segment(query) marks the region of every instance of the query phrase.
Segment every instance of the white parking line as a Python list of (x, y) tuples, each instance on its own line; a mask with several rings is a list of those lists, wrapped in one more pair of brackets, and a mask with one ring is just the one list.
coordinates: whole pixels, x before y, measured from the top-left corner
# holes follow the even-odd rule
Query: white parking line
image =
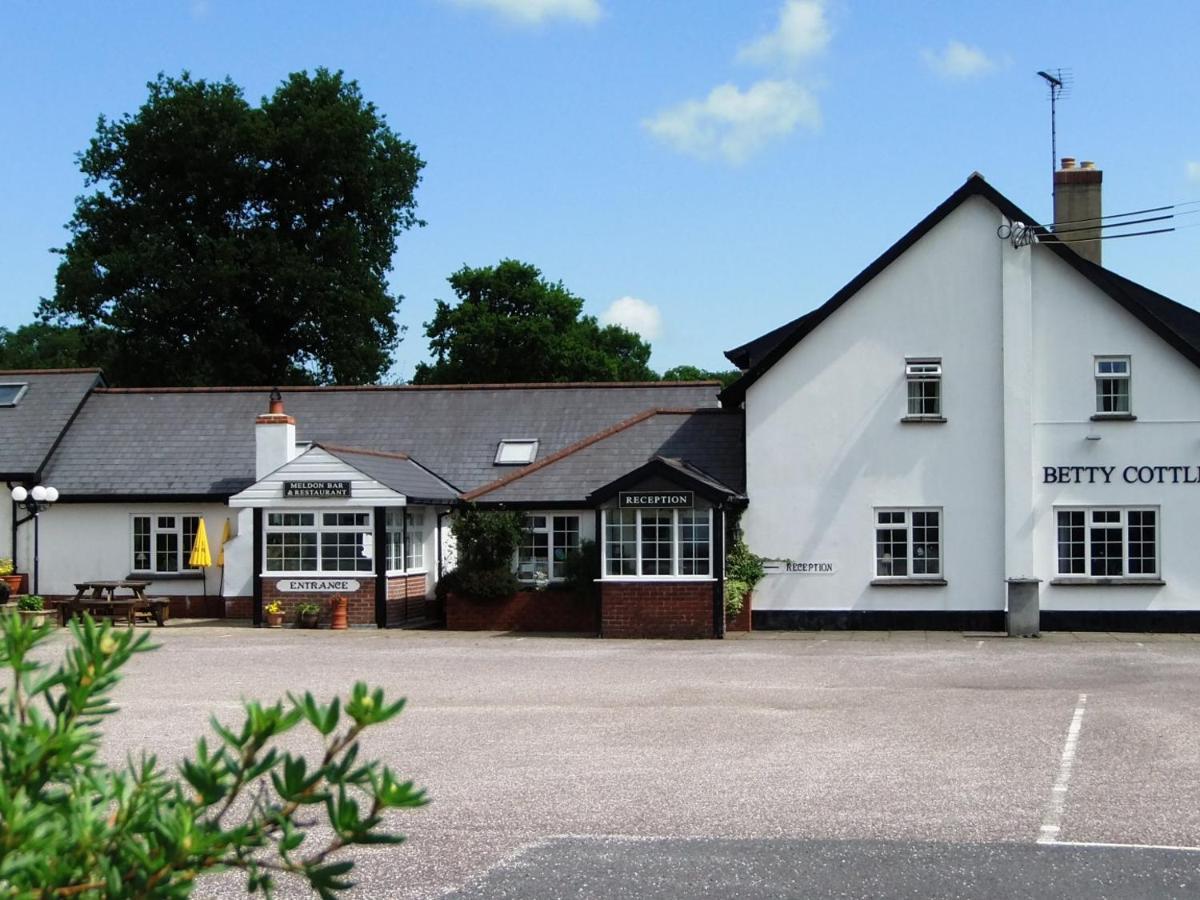
[(1135, 849), (1192, 852), (1200, 853), (1200, 847), (1192, 846), (1118, 843), (1110, 842), (1088, 842), (1048, 840), (1038, 842), (1055, 846), (1110, 849)]
[(1057, 839), (1061, 829), (1061, 823), (1068, 786), (1075, 760), (1077, 747), (1087, 700), (1087, 694), (1080, 694), (1068, 731), (1061, 757), (1059, 773), (1051, 792), (1037, 840), (1038, 844), (1061, 844)]
[(984, 640), (979, 640), (976, 645), (977, 648), (982, 648), (984, 644)]

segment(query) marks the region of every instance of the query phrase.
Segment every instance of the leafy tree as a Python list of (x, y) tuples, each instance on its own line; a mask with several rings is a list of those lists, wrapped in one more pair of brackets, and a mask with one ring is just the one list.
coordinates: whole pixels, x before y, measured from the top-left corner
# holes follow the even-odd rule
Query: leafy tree
[(20, 327), (14, 331), (0, 328), (0, 369), (27, 369), (107, 367), (110, 334), (104, 329), (92, 329), (75, 326), (66, 326), (43, 322), (34, 322)]
[(662, 381), (694, 381), (715, 380), (721, 382), (722, 386), (727, 386), (740, 377), (742, 373), (737, 370), (722, 370), (716, 371), (702, 369), (698, 367), (689, 365), (681, 365), (668, 370), (662, 374)]
[(149, 98), (136, 113), (111, 121), (101, 117), (90, 145), (78, 158), (90, 193), (78, 198), (58, 271), (54, 298), (42, 302), (38, 313), (46, 321), (110, 328), (114, 344), (108, 371), (115, 383), (198, 385), (373, 381), (386, 369), (400, 333), (394, 317), (400, 297), (390, 294), (385, 280), (398, 234), (416, 224), (414, 195), (423, 163), (412, 146), (390, 129), (383, 116), (343, 74), (320, 70), (291, 74), (270, 97), (251, 107), (233, 82), (161, 76), (149, 85)]
[(658, 380), (648, 365), (651, 347), (637, 335), (618, 326), (600, 326), (595, 317), (582, 315), (583, 300), (569, 292), (561, 282), (548, 282), (534, 265), (508, 259), (495, 266), (461, 269), (448, 279), (459, 303), (455, 306), (438, 299), (434, 319), (425, 325), (435, 363), (417, 365), (413, 381), (418, 384), (552, 382), (577, 381), (635, 381)]
[[(385, 811), (424, 806), (424, 794), (376, 762), (357, 759), (361, 732), (398, 715), (404, 702), (386, 703), (382, 692), (358, 683), (346, 703), (319, 704), (308, 694), (268, 706), (247, 701), (243, 725), (228, 728), (213, 720), (215, 747), (200, 739), (194, 758), (182, 762), (178, 777), (168, 777), (150, 755), (113, 770), (100, 761), (100, 722), (115, 710), (110, 698), (121, 668), (134, 653), (146, 650), (148, 634), (98, 625), (89, 618), (72, 625), (75, 644), (55, 669), (40, 661), (51, 627), (31, 625), (13, 614), (0, 617), (0, 665), (12, 671), (11, 687), (0, 698), (0, 895), (25, 898), (187, 897), (203, 873), (231, 869), (246, 873), (248, 892), (270, 894), (277, 877), (284, 873), (304, 879), (324, 899), (350, 888), (351, 860), (333, 858), (347, 845), (399, 844), (404, 837), (379, 831)], [(281, 738), (306, 720), (321, 736), (325, 752), (316, 764), (277, 747)], [(305, 848), (310, 829), (322, 819), (331, 836)]]

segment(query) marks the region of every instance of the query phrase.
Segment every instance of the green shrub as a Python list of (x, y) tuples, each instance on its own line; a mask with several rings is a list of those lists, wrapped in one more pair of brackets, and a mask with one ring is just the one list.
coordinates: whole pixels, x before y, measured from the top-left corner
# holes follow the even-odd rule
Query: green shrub
[(18, 598), (17, 603), (17, 609), (24, 611), (43, 611), (45, 608), (44, 598), (39, 595), (26, 595)]
[(733, 544), (728, 553), (726, 563), (726, 578), (747, 583), (750, 590), (763, 578), (765, 574), (763, 558), (751, 552), (743, 539), (739, 537)]
[(469, 506), (456, 513), (451, 522), (451, 530), (456, 543), (458, 564), (457, 569), (465, 571), (493, 570), (502, 567), (511, 568), (513, 558), (520, 544), (524, 531), (524, 519), (518, 512), (483, 510), (473, 506)]
[[(0, 666), (11, 671), (11, 688), (0, 695), (0, 893), (7, 897), (178, 898), (189, 896), (200, 874), (231, 869), (245, 872), (247, 892), (269, 894), (280, 873), (303, 878), (321, 898), (332, 898), (353, 885), (346, 878), (355, 863), (335, 856), (345, 846), (401, 843), (403, 836), (380, 831), (386, 810), (424, 806), (424, 794), (377, 762), (358, 760), (360, 733), (399, 714), (405, 702), (386, 703), (382, 690), (357, 683), (347, 701), (318, 704), (309, 693), (267, 706), (247, 700), (243, 724), (228, 728), (213, 719), (214, 743), (199, 739), (194, 757), (183, 761), (177, 774), (166, 772), (147, 754), (116, 769), (102, 763), (100, 723), (115, 710), (110, 699), (121, 669), (135, 653), (148, 650), (148, 633), (99, 625), (89, 617), (71, 625), (75, 643), (54, 670), (37, 658), (47, 656), (36, 647), (53, 631), (16, 616), (0, 617)], [(280, 739), (303, 721), (312, 726), (325, 746), (321, 758), (312, 762), (279, 747)]]
[(568, 552), (564, 559), (564, 586), (579, 594), (590, 594), (594, 589), (594, 581), (598, 577), (600, 562), (600, 547), (594, 540), (582, 539), (578, 549)]
[(444, 600), (447, 593), (454, 593), (461, 596), (483, 601), (492, 601), (510, 597), (523, 587), (507, 564), (489, 569), (466, 570), (461, 567), (448, 573), (439, 581), (436, 592), (438, 597)]
[(301, 602), (295, 607), (297, 614), (301, 616), (319, 614), (321, 611), (321, 605), (314, 602)]
[(740, 580), (727, 578), (724, 583), (724, 609), (727, 617), (734, 617), (742, 611), (746, 597), (750, 593), (751, 587), (747, 582)]

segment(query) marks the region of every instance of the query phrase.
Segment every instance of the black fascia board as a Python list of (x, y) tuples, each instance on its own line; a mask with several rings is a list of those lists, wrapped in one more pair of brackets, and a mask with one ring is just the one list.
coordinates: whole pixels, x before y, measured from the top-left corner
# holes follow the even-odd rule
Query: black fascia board
[(504, 501), (487, 501), (483, 500), (471, 501), (456, 501), (454, 505), (461, 507), (476, 507), (480, 509), (501, 510), (564, 510), (589, 509), (593, 505), (589, 499), (585, 498), (575, 499), (538, 501), (534, 500)]
[(739, 496), (736, 492), (729, 489), (721, 489), (712, 484), (692, 476), (686, 471), (671, 465), (660, 459), (652, 459), (636, 469), (593, 491), (589, 496), (589, 505), (597, 505), (650, 477), (658, 476), (684, 486), (714, 503), (726, 502)]
[(227, 503), (232, 494), (228, 493), (213, 494), (193, 493), (101, 494), (73, 494), (61, 493), (57, 503), (209, 503)]
[[(963, 185), (821, 306), (790, 323), (791, 330), (739, 378), (717, 395), (724, 406), (735, 406), (743, 402), (747, 389), (798, 343), (967, 199), (976, 196), (984, 197), (1011, 220), (1023, 222), (1038, 229), (1038, 243), (1048, 249), (1098, 287), (1193, 363), (1200, 368), (1200, 346), (1181, 335), (1159, 315), (1154, 307), (1179, 306), (1182, 315), (1194, 315), (1200, 333), (1200, 314), (1085, 259), (1051, 233), (1045, 232), (1035, 219), (1002, 194), (977, 173), (973, 173)], [(756, 342), (752, 341), (732, 350), (731, 354), (743, 353)], [(763, 336), (771, 337), (778, 329)]]

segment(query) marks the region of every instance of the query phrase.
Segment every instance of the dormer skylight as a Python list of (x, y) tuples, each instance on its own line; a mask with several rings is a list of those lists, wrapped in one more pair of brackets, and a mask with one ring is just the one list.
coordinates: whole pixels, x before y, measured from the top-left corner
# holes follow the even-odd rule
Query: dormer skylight
[(503, 439), (499, 443), (494, 461), (494, 465), (524, 465), (532, 463), (536, 457), (538, 449), (538, 439)]
[(28, 387), (28, 383), (0, 383), (0, 407), (13, 407), (17, 405), (22, 398)]

